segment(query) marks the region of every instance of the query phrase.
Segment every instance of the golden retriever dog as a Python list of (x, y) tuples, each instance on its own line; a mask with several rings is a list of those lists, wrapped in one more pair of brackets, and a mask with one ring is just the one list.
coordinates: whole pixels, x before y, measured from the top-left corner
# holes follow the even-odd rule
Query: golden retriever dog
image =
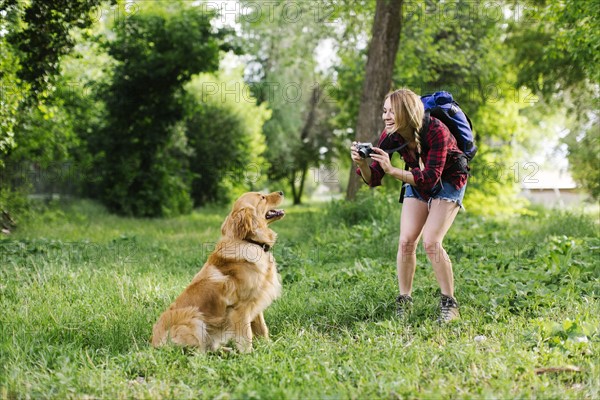
[(280, 295), (281, 287), (275, 261), (270, 250), (276, 240), (277, 234), (269, 228), (269, 224), (284, 217), (284, 211), (275, 209), (284, 200), (282, 191), (265, 194), (251, 192), (243, 195), (236, 201), (221, 227), (222, 236), (203, 267), (195, 276), (190, 284), (160, 317), (153, 328), (151, 343), (155, 348), (170, 343), (186, 346), (195, 346), (205, 351), (214, 351), (232, 339), (240, 352), (251, 352), (253, 336), (269, 337), (268, 329), (262, 312)]

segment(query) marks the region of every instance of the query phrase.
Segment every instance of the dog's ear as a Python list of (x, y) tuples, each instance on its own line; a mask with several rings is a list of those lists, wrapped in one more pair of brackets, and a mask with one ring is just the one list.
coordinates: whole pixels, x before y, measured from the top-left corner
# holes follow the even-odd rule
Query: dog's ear
[(237, 238), (242, 240), (248, 237), (253, 230), (254, 209), (250, 207), (245, 207), (234, 211), (227, 217), (222, 226), (222, 235)]

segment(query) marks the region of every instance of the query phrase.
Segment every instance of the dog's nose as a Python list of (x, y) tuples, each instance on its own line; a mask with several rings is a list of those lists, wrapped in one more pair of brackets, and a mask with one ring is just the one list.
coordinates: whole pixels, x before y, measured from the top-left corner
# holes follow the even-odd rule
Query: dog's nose
[(285, 194), (281, 191), (278, 192), (280, 196), (283, 196)]

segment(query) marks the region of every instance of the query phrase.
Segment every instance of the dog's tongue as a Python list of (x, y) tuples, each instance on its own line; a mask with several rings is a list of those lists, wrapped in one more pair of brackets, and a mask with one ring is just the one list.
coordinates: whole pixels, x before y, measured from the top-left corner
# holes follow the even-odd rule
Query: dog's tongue
[(266, 214), (266, 219), (271, 219), (280, 216), (284, 215), (284, 211), (282, 210), (268, 210)]

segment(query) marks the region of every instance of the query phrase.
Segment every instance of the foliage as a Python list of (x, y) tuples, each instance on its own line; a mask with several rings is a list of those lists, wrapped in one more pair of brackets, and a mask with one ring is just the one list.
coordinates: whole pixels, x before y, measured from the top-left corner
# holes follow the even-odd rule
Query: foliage
[(325, 2), (315, 7), (311, 2), (285, 2), (275, 5), (269, 1), (253, 2), (255, 6), (250, 13), (241, 19), (244, 43), (243, 48), (249, 56), (246, 78), (254, 95), (260, 104), (265, 102), (272, 112), (271, 117), (265, 124), (263, 129), (268, 145), (265, 156), (270, 165), (269, 178), (274, 181), (286, 181), (291, 187), (295, 204), (301, 203), (308, 168), (319, 166), (331, 159), (333, 130), (329, 120), (336, 110), (330, 91), (333, 85), (327, 83), (328, 76), (318, 69), (319, 48), (331, 34), (332, 26), (321, 22), (318, 12)]
[[(95, 160), (99, 152), (95, 145), (101, 132), (106, 130), (107, 113), (106, 108), (101, 96), (101, 90), (107, 85), (114, 62), (102, 49), (96, 41), (82, 39), (80, 43), (69, 56), (63, 58), (61, 65), (61, 78), (57, 85), (57, 93), (62, 97), (62, 110), (67, 116), (71, 130), (76, 140), (68, 150), (68, 158), (65, 162), (77, 173), (71, 174), (71, 193), (83, 197), (100, 198), (98, 183), (102, 175), (101, 171), (95, 169)], [(62, 193), (69, 188), (62, 188)]]
[(78, 145), (78, 138), (74, 135), (69, 114), (65, 110), (65, 103), (70, 95), (61, 90), (66, 89), (66, 85), (56, 90), (46, 98), (44, 102), (38, 103), (34, 106), (21, 109), (18, 146), (11, 154), (10, 160), (15, 163), (26, 162), (35, 162), (45, 169), (52, 164), (64, 162), (69, 156), (69, 149)]
[(73, 132), (69, 115), (64, 111), (66, 94), (57, 92), (57, 86), (61, 86), (61, 77), (59, 73), (59, 61), (73, 49), (77, 35), (72, 35), (75, 29), (86, 29), (94, 23), (93, 11), (101, 4), (99, 0), (65, 2), (66, 1), (3, 1), (0, 6), (0, 118), (0, 153), (3, 157), (1, 161), (4, 205), (13, 213), (24, 212), (25, 195), (30, 188), (47, 185), (50, 192), (65, 181), (62, 177), (53, 176), (51, 183), (46, 179), (50, 173), (62, 168), (61, 163), (68, 159), (70, 149), (78, 145), (78, 139)]
[(568, 156), (572, 177), (578, 182), (597, 200), (600, 199), (600, 120), (596, 119), (583, 134), (575, 132), (567, 136), (565, 140), (568, 146)]
[(597, 84), (600, 73), (600, 3), (593, 1), (568, 0), (560, 2), (545, 1), (533, 2), (526, 8), (521, 18), (512, 25), (510, 40), (516, 51), (515, 61), (519, 71), (517, 84), (527, 86), (538, 92), (548, 96), (579, 84), (586, 79)]
[(215, 71), (218, 67), (221, 34), (214, 34), (210, 22), (211, 15), (198, 8), (191, 7), (172, 12), (151, 9), (118, 22), (115, 28), (116, 39), (107, 43), (108, 52), (117, 62), (112, 75), (112, 81), (105, 89), (102, 95), (108, 113), (106, 128), (97, 139), (93, 149), (101, 154), (96, 167), (103, 172), (99, 185), (102, 201), (113, 211), (124, 214), (140, 216), (153, 216), (174, 215), (189, 211), (192, 203), (189, 194), (189, 178), (182, 160), (185, 152), (184, 133), (178, 130), (178, 124), (183, 118), (183, 85), (196, 73), (204, 71)]
[[(4, 211), (8, 212), (11, 218), (16, 226), (8, 226), (9, 229), (17, 229), (19, 226), (23, 217), (30, 212), (30, 206), (26, 200), (25, 192), (24, 194), (22, 189), (16, 189), (12, 188), (6, 184), (6, 171), (0, 171), (0, 213)], [(5, 229), (2, 225), (2, 217), (0, 217), (0, 229)]]
[[(16, 81), (14, 57), (10, 54), (4, 38), (0, 37), (0, 69), (2, 72), (0, 75), (0, 110), (0, 155), (3, 156), (16, 146), (15, 139), (14, 126), (17, 122), (19, 105), (22, 100), (22, 96), (15, 86), (14, 82)], [(4, 166), (3, 160), (0, 158), (0, 169)]]
[(101, 4), (102, 0), (33, 0), (25, 10), (23, 17), (23, 29), (12, 32), (8, 39), (18, 48), (21, 67), (18, 72), (18, 77), (29, 84), (29, 99), (43, 98), (54, 78), (58, 75), (60, 58), (71, 50), (75, 43), (70, 33), (73, 28), (86, 29), (95, 22), (93, 10)]
[[(524, 113), (532, 107), (532, 100), (526, 94), (512, 87), (516, 72), (509, 63), (512, 50), (504, 41), (506, 17), (485, 12), (486, 2), (469, 2), (435, 3), (424, 1), (406, 3), (403, 8), (403, 24), (400, 49), (397, 56), (393, 87), (407, 87), (420, 94), (431, 93), (438, 90), (449, 90), (473, 121), (479, 151), (471, 166), (468, 194), (465, 199), (466, 207), (472, 212), (496, 214), (512, 210), (518, 203), (515, 199), (520, 183), (512, 170), (524, 149), (532, 149), (539, 145), (541, 138), (551, 133), (540, 129), (533, 129)], [(338, 119), (339, 128), (349, 128), (358, 111), (357, 94), (362, 84), (360, 71), (364, 69), (365, 51), (357, 43), (360, 39), (354, 39), (349, 46), (343, 48), (340, 66), (335, 69), (341, 74), (340, 87), (337, 93), (343, 112)], [(347, 32), (347, 36), (354, 37), (358, 33)], [(384, 184), (388, 185), (392, 179), (388, 179)], [(363, 12), (359, 7), (355, 12)], [(364, 32), (365, 27), (357, 28)]]
[[(1, 239), (0, 302), (0, 392), (4, 397), (185, 398), (340, 398), (597, 398), (600, 394), (597, 354), (600, 349), (600, 299), (597, 253), (600, 242), (597, 220), (589, 215), (536, 211), (520, 218), (483, 218), (461, 213), (447, 237), (445, 247), (453, 260), (462, 320), (447, 326), (437, 325), (437, 283), (419, 247), (412, 314), (407, 322), (397, 321), (393, 307), (397, 289), (394, 262), (397, 247), (399, 208), (375, 192), (366, 192), (361, 204), (340, 202), (323, 207), (288, 207), (286, 218), (273, 226), (280, 235), (274, 251), (283, 280), (283, 295), (265, 313), (273, 341), (257, 340), (252, 355), (224, 352), (204, 354), (178, 348), (151, 349), (148, 341), (152, 324), (197, 272), (220, 234), (219, 227), (228, 210), (212, 207), (185, 217), (156, 220), (116, 217), (95, 203), (79, 202), (35, 216), (9, 239)], [(538, 373), (544, 367), (578, 367), (578, 371)]]
[(6, 36), (6, 32), (18, 23), (21, 11), (18, 4), (11, 4), (2, 2), (0, 5), (0, 157), (0, 169), (4, 168), (4, 155), (16, 146), (14, 127), (17, 122), (19, 111), (19, 106), (23, 99), (23, 95), (17, 85), (18, 81), (17, 77), (18, 63), (18, 59), (12, 50)]
[[(262, 155), (266, 149), (262, 132), (262, 125), (271, 116), (264, 103), (257, 107), (256, 100), (249, 95), (250, 91), (243, 81), (239, 70), (217, 75), (201, 74), (186, 85), (186, 90), (191, 96), (188, 102), (184, 120), (188, 146), (191, 151), (189, 167), (193, 174), (191, 195), (195, 206), (203, 206), (210, 202), (227, 202), (244, 191), (261, 189), (265, 182), (264, 162)], [(233, 96), (224, 94), (226, 87), (236, 87), (237, 95)]]
[(527, 120), (519, 113), (525, 105), (517, 103), (513, 99), (501, 98), (494, 101), (481, 105), (471, 117), (476, 125), (476, 137), (478, 141), (479, 150), (471, 165), (471, 176), (468, 182), (467, 193), (465, 197), (465, 206), (468, 211), (483, 215), (498, 215), (510, 213), (524, 205), (522, 200), (516, 199), (520, 189), (520, 184), (523, 180), (519, 170), (519, 148), (514, 144), (526, 142), (532, 131), (528, 129)]
[[(235, 39), (216, 27), (227, 18), (209, 23), (215, 3), (177, 1), (129, 3), (93, 0), (0, 0), (0, 164), (5, 199), (24, 192), (5, 188), (32, 172), (77, 171), (77, 179), (30, 182), (32, 187), (86, 195), (103, 199), (112, 211), (133, 215), (174, 215), (214, 200), (227, 201), (240, 191), (285, 182), (290, 185), (295, 203), (302, 199), (308, 169), (336, 160), (335, 166), (349, 166), (347, 147), (354, 133), (375, 1), (328, 0), (317, 2), (251, 2), (238, 8), (239, 35)], [(595, 1), (508, 1), (492, 4), (479, 1), (430, 2), (420, 1), (405, 2), (400, 51), (397, 58), (394, 86), (407, 86), (421, 93), (438, 89), (450, 89), (474, 121), (481, 150), (474, 163), (465, 204), (471, 212), (500, 213), (512, 210), (520, 181), (516, 178), (523, 150), (533, 150), (557, 131), (557, 115), (568, 115), (568, 133), (564, 138), (573, 175), (595, 198), (599, 196), (598, 61), (599, 3)], [(184, 86), (200, 71), (217, 71), (219, 50), (245, 49), (247, 87), (222, 71), (215, 75), (223, 96), (235, 84), (238, 97), (251, 97), (249, 102), (198, 101), (200, 90)], [(235, 146), (226, 146), (228, 133), (211, 121), (236, 128)], [(383, 189), (395, 201), (398, 183), (388, 180)], [(110, 6), (119, 15), (113, 22), (97, 9)], [(222, 6), (226, 15), (235, 12), (228, 6)], [(335, 54), (327, 62), (328, 48)]]
[(598, 102), (600, 98), (600, 2), (568, 0), (559, 2), (542, 1), (532, 3), (532, 7), (528, 7), (521, 20), (512, 25), (508, 41), (515, 50), (514, 62), (518, 72), (517, 86), (525, 85), (544, 97), (547, 103), (553, 103), (565, 108), (572, 117), (568, 121), (569, 134), (562, 140), (568, 147), (568, 158), (572, 175), (576, 181), (598, 200), (600, 193), (598, 186), (598, 165), (600, 161)]

